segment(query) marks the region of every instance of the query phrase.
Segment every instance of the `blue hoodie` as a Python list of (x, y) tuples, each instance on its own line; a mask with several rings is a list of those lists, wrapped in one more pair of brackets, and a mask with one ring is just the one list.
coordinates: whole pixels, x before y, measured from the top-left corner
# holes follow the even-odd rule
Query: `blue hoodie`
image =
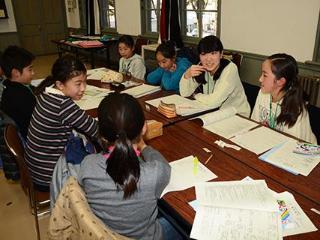
[(154, 85), (158, 85), (160, 84), (163, 89), (166, 90), (171, 90), (179, 92), (179, 83), (182, 76), (187, 69), (192, 65), (190, 61), (186, 58), (180, 58), (178, 57), (176, 61), (177, 67), (176, 66), (176, 71), (172, 72), (164, 70), (163, 68), (159, 67), (157, 69), (147, 75), (147, 82)]

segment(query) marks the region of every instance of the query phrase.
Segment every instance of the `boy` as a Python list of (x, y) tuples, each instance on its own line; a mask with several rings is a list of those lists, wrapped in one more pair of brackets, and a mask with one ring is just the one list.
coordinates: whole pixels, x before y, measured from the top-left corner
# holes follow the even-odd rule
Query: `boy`
[(3, 80), (3, 87), (4, 87), (0, 104), (0, 109), (10, 117), (14, 120), (18, 127), (23, 138), (26, 139), (28, 128), (30, 121), (32, 113), (36, 103), (36, 99), (32, 91), (30, 83), (34, 74), (32, 62), (35, 58), (33, 54), (26, 50), (17, 46), (10, 46), (3, 52), (1, 62), (1, 67), (7, 79)]

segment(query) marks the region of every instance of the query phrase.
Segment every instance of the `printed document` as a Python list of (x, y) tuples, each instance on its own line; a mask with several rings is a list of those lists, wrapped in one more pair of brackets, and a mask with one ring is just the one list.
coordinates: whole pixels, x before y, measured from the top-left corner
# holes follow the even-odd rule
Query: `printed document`
[(272, 193), (268, 188), (264, 180), (257, 180), (255, 181), (240, 181), (220, 182), (200, 183), (196, 185), (196, 196), (199, 203), (191, 233), (191, 238), (208, 240), (215, 239), (245, 240), (246, 239), (263, 239), (267, 240), (282, 239), (282, 233), (281, 224), (277, 207), (277, 203)]
[(145, 84), (141, 84), (141, 85), (127, 89), (127, 90), (122, 91), (122, 93), (126, 93), (133, 96), (133, 97), (137, 98), (153, 93), (161, 90), (161, 87), (159, 86), (154, 86)]
[(232, 137), (248, 131), (249, 130), (257, 126), (258, 124), (254, 122), (236, 115), (237, 112), (235, 108), (231, 107), (231, 108), (222, 109), (214, 112), (208, 113), (204, 115), (197, 117), (201, 119), (203, 123), (203, 127), (209, 131), (228, 139)]

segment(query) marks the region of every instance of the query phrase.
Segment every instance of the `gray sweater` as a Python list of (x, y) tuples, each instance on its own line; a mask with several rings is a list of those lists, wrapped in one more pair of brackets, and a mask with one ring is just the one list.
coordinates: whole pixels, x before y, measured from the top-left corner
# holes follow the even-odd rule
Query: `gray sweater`
[(106, 225), (123, 235), (136, 239), (163, 239), (161, 226), (157, 218), (158, 213), (157, 200), (168, 183), (170, 178), (171, 171), (170, 166), (163, 156), (157, 151), (148, 145), (141, 153), (145, 161), (140, 161), (140, 178), (138, 184), (138, 190), (129, 199), (123, 199), (123, 191), (117, 189), (115, 184), (111, 177), (106, 173), (106, 158), (101, 154), (93, 154), (86, 157), (81, 164), (80, 174), (78, 180), (82, 186), (92, 210)]

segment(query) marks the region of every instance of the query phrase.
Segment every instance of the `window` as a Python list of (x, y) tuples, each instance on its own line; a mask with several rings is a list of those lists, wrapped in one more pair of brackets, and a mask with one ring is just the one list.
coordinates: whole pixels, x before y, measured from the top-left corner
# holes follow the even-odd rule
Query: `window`
[(101, 29), (104, 30), (113, 30), (113, 32), (116, 28), (116, 19), (115, 15), (116, 13), (115, 4), (115, 0), (101, 0), (99, 1), (100, 5), (100, 11)]
[[(180, 17), (181, 21), (180, 24), (181, 29), (181, 33), (183, 37), (195, 38), (201, 38), (210, 35), (218, 35), (219, 32), (218, 25), (219, 0), (179, 0), (180, 12)], [(144, 30), (144, 34), (158, 35), (159, 32), (161, 8), (162, 0), (144, 0), (142, 7), (143, 18), (142, 21), (142, 29)]]

